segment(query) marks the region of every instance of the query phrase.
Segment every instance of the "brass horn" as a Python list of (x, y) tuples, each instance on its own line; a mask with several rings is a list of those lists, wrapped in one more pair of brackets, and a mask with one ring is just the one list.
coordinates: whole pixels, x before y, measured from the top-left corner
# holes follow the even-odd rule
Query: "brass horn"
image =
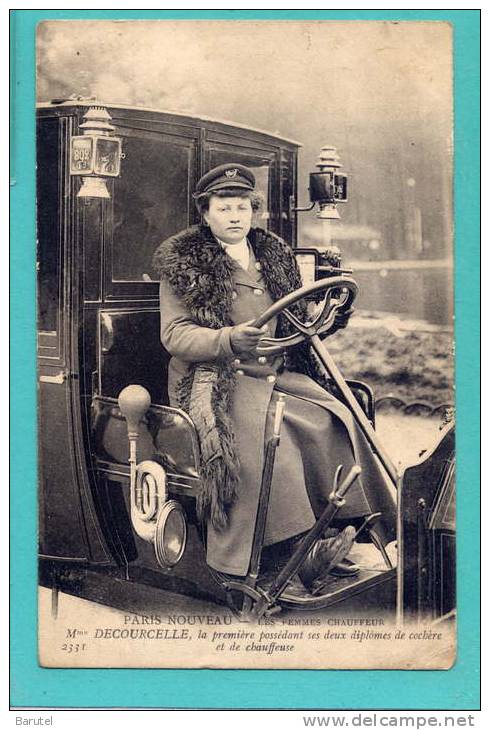
[(133, 527), (138, 536), (144, 540), (153, 544), (157, 561), (161, 567), (170, 568), (179, 561), (185, 549), (187, 533), (185, 514), (180, 504), (174, 500), (168, 500), (166, 481), (166, 473), (163, 467), (154, 460), (146, 460), (137, 464), (137, 443), (139, 435), (139, 425), (150, 406), (151, 400), (148, 391), (140, 385), (129, 385), (121, 391), (118, 401), (121, 412), (127, 422), (129, 444), (130, 484), (130, 514)]

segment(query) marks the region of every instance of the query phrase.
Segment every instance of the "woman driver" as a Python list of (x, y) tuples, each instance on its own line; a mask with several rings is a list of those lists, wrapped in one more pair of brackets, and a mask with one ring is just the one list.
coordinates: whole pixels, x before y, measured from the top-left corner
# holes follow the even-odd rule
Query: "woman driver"
[[(276, 455), (264, 544), (271, 545), (300, 536), (312, 527), (325, 505), (339, 463), (348, 468), (356, 461), (363, 469), (361, 476), (351, 488), (340, 514), (343, 524), (375, 512), (383, 512), (377, 527), (382, 540), (392, 539), (395, 525), (395, 503), (381, 469), (348, 410), (313, 379), (319, 375), (305, 343), (281, 355), (263, 356), (255, 351), (265, 330), (253, 327), (251, 323), (275, 301), (302, 285), (292, 248), (271, 232), (252, 227), (252, 217), (259, 205), (253, 172), (240, 164), (227, 164), (214, 168), (199, 180), (194, 197), (204, 222), (167, 239), (155, 253), (154, 264), (161, 277), (161, 340), (172, 357), (169, 367), (169, 395), (171, 404), (183, 408), (193, 419), (200, 439), (202, 487), (197, 506), (200, 517), (207, 521), (207, 563), (217, 571), (238, 576), (247, 575), (258, 505), (265, 445), (272, 432), (275, 408), (279, 393), (287, 398), (280, 445)], [(331, 567), (340, 568), (353, 543), (355, 529), (350, 524), (336, 536), (316, 542), (298, 575), (307, 589)], [(288, 321), (280, 315), (266, 326), (269, 335), (283, 336), (290, 332)], [(305, 303), (299, 303), (291, 309), (304, 316)]]

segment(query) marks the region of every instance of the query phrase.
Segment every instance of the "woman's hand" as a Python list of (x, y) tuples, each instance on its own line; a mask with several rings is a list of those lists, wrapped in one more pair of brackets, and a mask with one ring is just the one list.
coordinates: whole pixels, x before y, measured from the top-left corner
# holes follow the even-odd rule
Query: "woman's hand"
[(231, 344), (233, 351), (237, 354), (247, 353), (253, 351), (258, 345), (261, 339), (268, 331), (267, 325), (264, 325), (261, 329), (251, 326), (251, 323), (255, 320), (250, 320), (250, 321), (234, 326), (231, 331), (230, 336)]

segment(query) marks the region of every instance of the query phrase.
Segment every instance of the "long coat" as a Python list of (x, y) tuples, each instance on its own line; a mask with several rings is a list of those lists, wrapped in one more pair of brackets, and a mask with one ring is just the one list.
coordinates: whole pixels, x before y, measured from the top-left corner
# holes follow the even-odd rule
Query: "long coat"
[[(340, 402), (305, 375), (284, 370), (282, 356), (263, 357), (253, 353), (238, 356), (233, 352), (230, 340), (231, 326), (214, 329), (200, 326), (191, 318), (185, 306), (172, 290), (164, 279), (160, 289), (162, 343), (172, 356), (169, 368), (169, 396), (171, 404), (177, 404), (177, 387), (192, 363), (230, 359), (237, 375), (232, 407), (232, 417), (240, 466), (240, 489), (230, 511), (227, 529), (216, 529), (209, 520), (207, 528), (207, 562), (216, 570), (236, 575), (245, 575), (248, 570), (260, 489), (265, 444), (272, 431), (275, 407), (279, 393), (285, 394), (286, 406), (280, 445), (277, 451), (266, 528), (265, 545), (273, 544), (302, 533), (312, 527), (331, 490), (335, 471), (340, 463), (347, 468), (357, 461), (363, 469), (363, 475), (351, 489), (347, 502), (339, 515), (344, 519), (359, 517), (378, 511), (384, 512), (385, 536), (392, 537), (394, 530), (396, 509), (394, 496), (385, 476), (349, 412)], [(238, 324), (258, 317), (272, 302), (261, 274), (260, 265), (251, 252), (248, 272), (236, 263), (233, 270), (233, 286), (231, 322)], [(274, 335), (276, 322), (269, 322), (269, 332)]]

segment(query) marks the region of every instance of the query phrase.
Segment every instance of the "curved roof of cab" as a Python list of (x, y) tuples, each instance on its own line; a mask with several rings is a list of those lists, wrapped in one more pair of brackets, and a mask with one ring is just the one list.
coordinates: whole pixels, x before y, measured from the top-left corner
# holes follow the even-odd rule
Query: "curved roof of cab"
[(117, 103), (102, 102), (95, 99), (90, 100), (86, 99), (81, 100), (77, 99), (63, 99), (37, 103), (37, 108), (58, 108), (66, 106), (100, 106), (112, 109), (122, 109), (170, 115), (205, 122), (225, 125), (268, 136), (299, 147), (303, 147), (303, 144), (295, 140), (268, 131), (227, 120), (213, 118), (205, 115), (197, 115), (190, 112), (178, 112), (170, 110), (165, 110), (148, 107), (144, 107), (133, 105), (128, 105)]

